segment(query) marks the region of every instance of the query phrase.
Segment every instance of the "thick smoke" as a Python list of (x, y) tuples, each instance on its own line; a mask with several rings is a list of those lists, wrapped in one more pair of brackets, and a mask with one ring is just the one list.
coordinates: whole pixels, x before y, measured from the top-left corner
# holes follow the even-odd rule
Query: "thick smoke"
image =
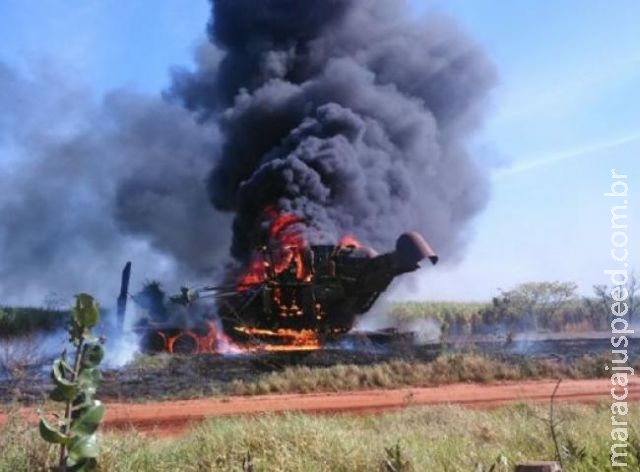
[(80, 86), (68, 85), (68, 79), (48, 70), (36, 74), (37, 78), (25, 78), (0, 63), (0, 187), (0, 303), (40, 303), (46, 295), (55, 292), (64, 297), (83, 291), (94, 293), (110, 304), (117, 295), (120, 271), (126, 260), (133, 260), (138, 282), (155, 277), (170, 283), (205, 273), (212, 278), (214, 265), (227, 251), (231, 220), (213, 210), (207, 198), (205, 179), (212, 166), (211, 155), (220, 139), (214, 126), (198, 124), (184, 109), (159, 99), (122, 91), (110, 93), (100, 105)]
[(158, 278), (168, 284), (198, 280), (215, 281), (215, 272), (230, 252), (239, 260), (245, 259), (253, 245), (267, 206), (298, 214), (306, 221), (311, 241), (333, 241), (347, 232), (380, 249), (390, 249), (398, 234), (411, 228), (423, 232), (445, 259), (459, 256), (468, 222), (486, 205), (488, 194), (486, 175), (466, 152), (468, 137), (481, 123), (487, 93), (494, 82), (494, 70), (478, 47), (448, 21), (434, 18), (421, 21), (408, 19), (406, 5), (400, 0), (213, 0), (208, 43), (198, 47), (196, 71), (175, 71), (172, 85), (162, 98), (120, 90), (110, 93), (99, 104), (85, 88), (69, 84), (69, 78), (49, 70), (27, 78), (0, 64), (0, 303), (34, 302), (53, 291), (66, 296), (81, 291), (112, 297), (117, 293), (119, 271), (125, 261), (132, 260), (138, 279)]
[(387, 250), (403, 230), (421, 230), (446, 259), (458, 255), (463, 244), (465, 227), (486, 204), (488, 196), (487, 177), (466, 152), (465, 145), (472, 131), (480, 124), (488, 91), (496, 80), (493, 68), (481, 51), (450, 22), (440, 19), (417, 22), (408, 20), (406, 6), (397, 0), (316, 0), (301, 2), (294, 0), (215, 0), (208, 30), (214, 49), (200, 53), (201, 67), (193, 73), (177, 73), (173, 93), (206, 121), (218, 122), (224, 135), (221, 157), (209, 178), (209, 195), (217, 209), (236, 212), (232, 253), (237, 259), (246, 257), (255, 244), (264, 209), (271, 206), (297, 214), (307, 221), (311, 242), (334, 241), (345, 233), (353, 233), (367, 244)]

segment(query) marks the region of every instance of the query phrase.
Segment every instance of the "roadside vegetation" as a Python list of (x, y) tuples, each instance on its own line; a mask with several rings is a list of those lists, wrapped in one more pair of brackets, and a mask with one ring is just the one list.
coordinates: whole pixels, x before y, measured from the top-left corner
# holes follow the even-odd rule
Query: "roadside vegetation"
[[(352, 472), (389, 471), (389, 461), (400, 471), (435, 471), (466, 472), (477, 470), (512, 471), (515, 464), (533, 460), (554, 460), (556, 448), (548, 428), (548, 406), (516, 405), (488, 411), (471, 410), (455, 406), (411, 408), (399, 412), (381, 415), (310, 416), (299, 414), (269, 415), (241, 418), (216, 418), (195, 426), (184, 436), (175, 438), (153, 438), (132, 431), (103, 433), (99, 470), (112, 472), (137, 471), (270, 471)], [(567, 472), (610, 471), (610, 405), (603, 404), (598, 406), (558, 405), (555, 414), (559, 447)], [(14, 414), (8, 424), (0, 428), (0, 469), (15, 472), (42, 470), (46, 461), (55, 460), (55, 449), (45, 447), (36, 430)], [(640, 451), (637, 433), (633, 431), (628, 450), (629, 470), (637, 470)], [(640, 407), (632, 404), (628, 418), (640, 418)]]
[[(587, 355), (569, 360), (558, 358), (502, 357), (471, 353), (442, 354), (431, 362), (416, 360), (393, 360), (364, 364), (339, 364), (326, 367), (303, 365), (295, 365), (260, 373), (256, 371), (248, 375), (238, 375), (232, 370), (226, 379), (219, 376), (220, 365), (211, 365), (211, 359), (206, 356), (187, 357), (181, 356), (147, 356), (140, 358), (124, 372), (106, 374), (102, 386), (102, 398), (127, 399), (141, 402), (154, 400), (187, 399), (215, 396), (255, 395), (289, 393), (307, 393), (353, 391), (372, 389), (393, 389), (409, 387), (428, 387), (463, 382), (487, 384), (510, 381), (553, 379), (578, 379), (603, 378), (611, 374), (604, 368), (610, 361), (606, 355)], [(640, 359), (634, 359), (632, 363), (636, 369), (640, 369)]]
[[(250, 395), (274, 393), (296, 393), (329, 392), (374, 389), (389, 389), (405, 387), (429, 387), (460, 382), (491, 383), (506, 381), (565, 378), (574, 379), (600, 378), (611, 374), (604, 370), (606, 358), (602, 356), (586, 356), (571, 363), (547, 359), (536, 359), (502, 360), (482, 355), (461, 353), (441, 356), (431, 362), (416, 362), (397, 360), (371, 365), (338, 365), (324, 368), (295, 366), (287, 368), (280, 372), (273, 372), (249, 381), (234, 380), (223, 392), (234, 395)], [(636, 368), (640, 368), (640, 359), (636, 364)]]

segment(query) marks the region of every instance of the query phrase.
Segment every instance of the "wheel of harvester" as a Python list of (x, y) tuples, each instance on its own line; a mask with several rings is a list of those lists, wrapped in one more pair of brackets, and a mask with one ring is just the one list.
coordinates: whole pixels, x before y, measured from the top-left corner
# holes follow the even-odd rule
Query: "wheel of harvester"
[(182, 354), (189, 355), (197, 353), (198, 344), (196, 339), (192, 335), (187, 333), (183, 333), (176, 337), (173, 344), (173, 354)]
[(162, 352), (166, 350), (166, 340), (164, 335), (157, 331), (153, 330), (147, 332), (142, 336), (140, 344), (142, 351), (148, 353), (158, 353)]

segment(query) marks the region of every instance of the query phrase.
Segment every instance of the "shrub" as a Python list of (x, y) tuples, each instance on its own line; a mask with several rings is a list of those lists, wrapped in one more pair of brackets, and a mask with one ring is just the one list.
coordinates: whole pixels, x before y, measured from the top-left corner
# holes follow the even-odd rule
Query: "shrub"
[(86, 294), (76, 295), (76, 304), (73, 310), (69, 329), (70, 341), (76, 350), (72, 365), (67, 362), (66, 352), (53, 362), (51, 374), (55, 387), (49, 396), (52, 400), (62, 402), (65, 408), (63, 416), (57, 415), (57, 424), (51, 424), (41, 415), (39, 426), (40, 435), (47, 442), (59, 445), (59, 455), (58, 466), (51, 469), (58, 472), (74, 471), (81, 472), (96, 470), (98, 449), (96, 432), (104, 414), (105, 408), (99, 400), (94, 399), (100, 377), (100, 372), (97, 367), (104, 357), (102, 342), (91, 334), (91, 329), (98, 323), (100, 315), (98, 307), (93, 298)]

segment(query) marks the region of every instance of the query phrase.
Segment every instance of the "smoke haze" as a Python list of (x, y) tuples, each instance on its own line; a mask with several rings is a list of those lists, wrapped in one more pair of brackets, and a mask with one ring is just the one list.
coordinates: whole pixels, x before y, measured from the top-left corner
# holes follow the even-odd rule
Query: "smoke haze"
[(121, 267), (128, 260), (134, 261), (134, 269), (147, 277), (158, 277), (167, 282), (214, 272), (214, 264), (227, 253), (230, 219), (212, 210), (206, 195), (204, 181), (211, 167), (211, 154), (219, 140), (215, 127), (197, 124), (185, 110), (157, 98), (121, 91), (110, 93), (101, 104), (93, 104), (89, 94), (78, 88), (66, 91), (63, 78), (43, 77), (25, 79), (3, 66), (0, 70), (0, 115), (2, 148), (14, 155), (0, 165), (0, 303), (40, 303), (46, 295), (55, 292), (65, 297), (85, 290), (115, 300)]

